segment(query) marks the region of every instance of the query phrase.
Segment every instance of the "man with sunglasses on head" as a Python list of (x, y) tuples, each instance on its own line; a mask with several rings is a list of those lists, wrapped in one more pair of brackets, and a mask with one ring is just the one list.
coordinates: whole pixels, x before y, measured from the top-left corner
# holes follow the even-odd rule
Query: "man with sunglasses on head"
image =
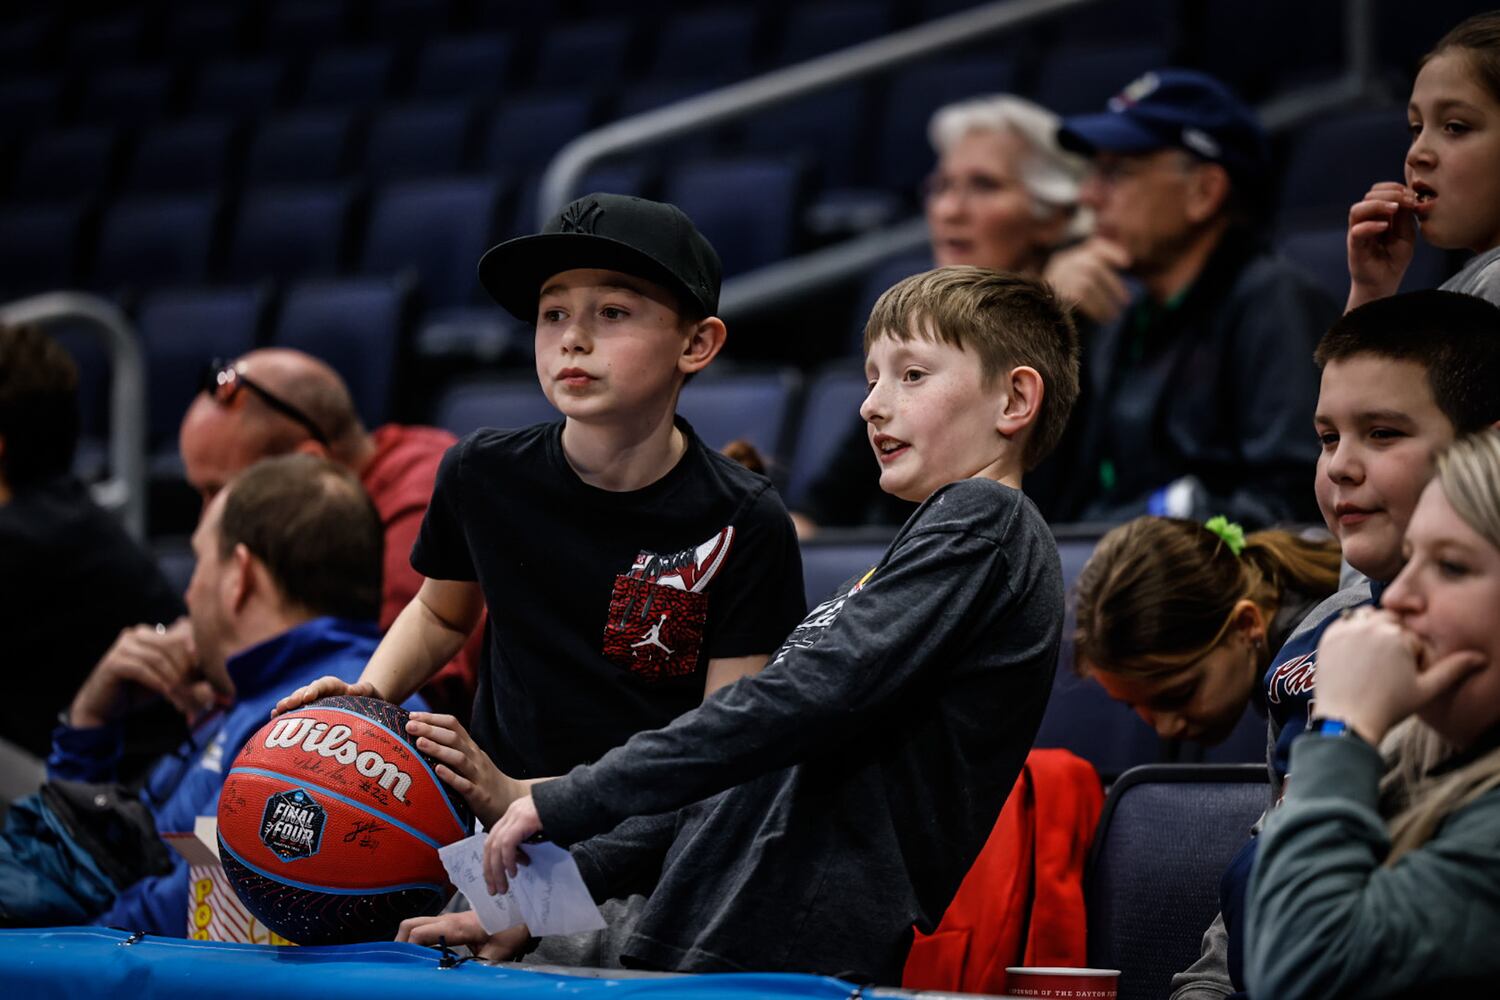
[[(378, 509), (385, 533), (384, 585), (379, 627), (384, 631), (416, 593), (422, 579), (411, 567), (409, 556), (432, 493), (436, 473), (443, 454), (457, 439), (439, 428), (388, 424), (369, 432), (361, 423), (348, 389), (338, 374), (321, 360), (294, 349), (273, 348), (254, 351), (231, 361), (216, 360), (208, 367), (180, 428), (179, 446), (187, 480), (206, 502), (235, 474), (262, 458), (297, 452), (326, 457), (355, 473)], [(422, 690), (434, 708), (468, 719), (474, 691), (481, 627), (455, 659), (445, 666)]]
[(1310, 428), (1319, 378), (1310, 359), (1318, 338), (1338, 314), (1337, 304), (1292, 264), (1270, 252), (1259, 226), (1267, 217), (1271, 171), (1266, 138), (1253, 113), (1220, 82), (1196, 71), (1164, 69), (1142, 75), (1110, 100), (1106, 111), (1065, 118), (1057, 137), (1062, 146), (1092, 158), (1079, 198), (1094, 213), (1096, 242), (1115, 249), (1097, 265), (1132, 278), (1137, 290), (1122, 315), (1084, 343), (1083, 403), (1061, 498), (1050, 514), (1057, 520), (1115, 521), (1147, 513), (1201, 519), (1221, 513), (1249, 527), (1316, 517), (1308, 484), (1319, 450)]

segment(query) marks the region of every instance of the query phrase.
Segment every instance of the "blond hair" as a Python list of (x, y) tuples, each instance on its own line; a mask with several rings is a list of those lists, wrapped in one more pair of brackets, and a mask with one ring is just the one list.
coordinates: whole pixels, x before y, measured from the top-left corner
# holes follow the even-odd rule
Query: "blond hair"
[(864, 335), (864, 352), (884, 336), (904, 342), (920, 335), (976, 354), (984, 380), (992, 380), (1019, 366), (1031, 366), (1042, 376), (1043, 390), (1039, 411), (1023, 448), (1022, 461), (1028, 471), (1051, 451), (1062, 435), (1079, 392), (1079, 348), (1076, 330), (1067, 310), (1045, 282), (1018, 274), (997, 272), (967, 265), (944, 267), (908, 277), (885, 291), (874, 305)]
[[(1434, 767), (1453, 755), (1455, 748), (1440, 734), (1414, 716), (1392, 730), (1382, 747), (1392, 764), (1380, 786), (1394, 814), (1389, 824), (1393, 848), (1386, 862), (1387, 866), (1428, 841), (1446, 817), (1500, 785), (1500, 749), (1495, 749), (1466, 764), (1434, 777), (1430, 775)], [(1489, 544), (1500, 550), (1500, 432), (1491, 429), (1459, 439), (1438, 460), (1438, 482), (1454, 512)]]
[(1337, 589), (1340, 561), (1338, 542), (1309, 540), (1279, 529), (1247, 535), (1242, 553), (1235, 554), (1225, 540), (1196, 521), (1144, 515), (1115, 528), (1103, 536), (1079, 576), (1076, 587), (1075, 665), (1133, 677), (1148, 678), (1168, 673), (1202, 657), (1223, 639), (1239, 601), (1250, 600), (1270, 616), (1279, 607), (1284, 591), (1293, 590), (1311, 599), (1320, 599)]

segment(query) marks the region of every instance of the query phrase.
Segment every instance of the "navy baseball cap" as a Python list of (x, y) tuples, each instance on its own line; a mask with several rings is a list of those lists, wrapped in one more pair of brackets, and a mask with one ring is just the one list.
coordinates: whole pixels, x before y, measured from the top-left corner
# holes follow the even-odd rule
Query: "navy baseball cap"
[(1100, 152), (1139, 154), (1167, 148), (1182, 148), (1209, 162), (1220, 163), (1238, 182), (1263, 183), (1269, 168), (1269, 152), (1266, 136), (1253, 112), (1221, 82), (1207, 74), (1181, 69), (1163, 69), (1144, 73), (1108, 101), (1107, 112), (1065, 117), (1057, 134), (1060, 146), (1088, 156)]
[(524, 322), (535, 322), (543, 281), (564, 271), (576, 269), (605, 269), (646, 279), (671, 290), (684, 305), (695, 304), (708, 317), (716, 314), (723, 268), (717, 253), (688, 217), (677, 206), (624, 195), (596, 193), (575, 200), (545, 224), (540, 234), (511, 239), (488, 250), (477, 265), (480, 282), (499, 305)]

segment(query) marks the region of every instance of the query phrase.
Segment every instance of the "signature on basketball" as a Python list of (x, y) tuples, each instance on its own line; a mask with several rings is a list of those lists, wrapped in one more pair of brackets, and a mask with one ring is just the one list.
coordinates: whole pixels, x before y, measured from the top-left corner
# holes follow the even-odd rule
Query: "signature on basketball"
[(361, 776), (375, 780), (382, 789), (389, 791), (403, 804), (411, 782), (410, 775), (400, 770), (374, 750), (362, 750), (350, 737), (353, 731), (349, 726), (328, 724), (304, 717), (284, 716), (279, 719), (266, 737), (265, 744), (266, 749), (297, 748), (304, 752), (335, 760), (342, 765), (352, 765)]
[(356, 821), (350, 831), (344, 835), (343, 842), (348, 843), (358, 842), (358, 846), (364, 848), (373, 848), (378, 846), (379, 840), (370, 835), (385, 829), (385, 826), (376, 821)]

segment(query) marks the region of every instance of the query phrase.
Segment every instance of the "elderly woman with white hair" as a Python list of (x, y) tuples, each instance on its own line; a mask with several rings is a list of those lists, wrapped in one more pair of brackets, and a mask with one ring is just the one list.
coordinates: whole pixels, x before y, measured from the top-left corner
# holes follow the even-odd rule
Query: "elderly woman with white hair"
[[(1008, 94), (969, 98), (939, 109), (930, 120), (929, 136), (939, 161), (923, 187), (933, 262), (937, 266), (962, 264), (1042, 276), (1082, 319), (1100, 323), (1113, 319), (1128, 300), (1128, 291), (1110, 264), (1123, 265), (1122, 250), (1097, 238), (1087, 239), (1091, 219), (1077, 199), (1088, 161), (1062, 149), (1055, 140), (1059, 117), (1033, 103)], [(811, 486), (793, 515), (800, 537), (810, 537), (819, 527), (902, 523), (913, 507), (881, 493), (863, 422), (856, 422), (823, 474)]]

